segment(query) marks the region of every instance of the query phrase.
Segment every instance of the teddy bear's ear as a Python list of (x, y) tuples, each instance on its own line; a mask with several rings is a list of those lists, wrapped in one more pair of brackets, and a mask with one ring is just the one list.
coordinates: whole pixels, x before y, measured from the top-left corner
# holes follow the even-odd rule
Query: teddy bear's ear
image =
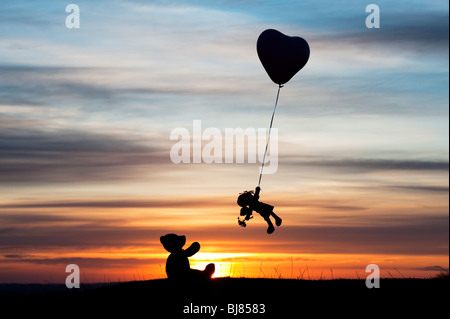
[(165, 235), (160, 237), (160, 241), (163, 246), (167, 251), (171, 252), (171, 247), (170, 249), (171, 244), (170, 241), (170, 237), (167, 236), (169, 235)]

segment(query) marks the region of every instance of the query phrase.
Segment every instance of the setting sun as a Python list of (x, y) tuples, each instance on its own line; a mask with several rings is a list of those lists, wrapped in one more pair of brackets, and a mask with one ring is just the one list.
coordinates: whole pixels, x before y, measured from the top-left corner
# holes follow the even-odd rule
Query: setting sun
[(237, 254), (217, 253), (203, 253), (199, 252), (190, 259), (192, 268), (202, 270), (210, 263), (214, 263), (216, 268), (214, 273), (213, 278), (222, 277), (231, 277), (235, 275), (233, 264), (233, 259), (245, 259), (254, 256), (254, 254), (243, 254), (235, 253)]

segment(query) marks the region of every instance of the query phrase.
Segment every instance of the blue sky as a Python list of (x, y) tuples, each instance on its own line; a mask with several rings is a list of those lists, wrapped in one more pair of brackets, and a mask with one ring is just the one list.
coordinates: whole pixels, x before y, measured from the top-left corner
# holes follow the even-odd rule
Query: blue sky
[[(136, 134), (147, 134), (152, 130), (165, 135), (176, 126), (190, 127), (193, 119), (202, 119), (206, 126), (220, 127), (266, 127), (274, 93), (256, 56), (255, 41), (260, 32), (266, 28), (278, 28), (287, 34), (304, 36), (310, 43), (313, 52), (309, 65), (284, 89), (277, 121), (287, 128), (280, 134), (293, 135), (299, 123), (286, 120), (294, 116), (305, 128), (303, 136), (317, 133), (339, 135), (346, 140), (358, 128), (363, 137), (374, 142), (367, 148), (382, 152), (384, 148), (407, 152), (412, 156), (446, 160), (448, 128), (448, 5), (441, 1), (392, 2), (380, 1), (382, 29), (369, 31), (365, 26), (365, 5), (357, 1), (323, 2), (306, 1), (260, 2), (219, 1), (206, 5), (201, 1), (146, 1), (80, 2), (82, 28), (78, 30), (65, 29), (65, 3), (50, 1), (31, 4), (24, 2), (3, 2), (2, 19), (3, 42), (1, 52), (3, 74), (1, 97), (11, 105), (20, 104), (26, 117), (26, 108), (34, 105), (33, 119), (41, 118), (63, 129), (86, 131), (91, 123), (99, 134), (99, 123), (106, 134), (116, 130), (111, 124), (122, 127), (126, 118)], [(52, 112), (38, 112), (48, 107)]]
[[(419, 224), (431, 222), (435, 227), (443, 219), (448, 223), (448, 117), (449, 93), (448, 4), (444, 1), (373, 1), (381, 8), (381, 28), (368, 30), (365, 25), (367, 2), (353, 1), (74, 1), (81, 9), (81, 28), (68, 30), (65, 26), (67, 1), (15, 1), (3, 0), (0, 5), (0, 185), (6, 229), (24, 223), (23, 217), (14, 221), (10, 216), (16, 208), (23, 212), (24, 203), (43, 214), (42, 221), (51, 216), (41, 206), (60, 202), (121, 199), (126, 201), (163, 200), (169, 208), (172, 197), (199, 201), (219, 197), (222, 204), (245, 188), (253, 188), (260, 168), (247, 165), (222, 165), (178, 166), (169, 162), (170, 132), (179, 126), (192, 130), (192, 120), (201, 120), (205, 128), (266, 128), (269, 122), (277, 87), (270, 81), (256, 55), (256, 40), (263, 30), (273, 27), (288, 35), (305, 37), (311, 47), (311, 58), (307, 66), (283, 88), (274, 124), (279, 130), (279, 172), (265, 178), (265, 191), (271, 200), (286, 203), (285, 213), (294, 225), (329, 223), (336, 218), (328, 207), (362, 207), (366, 209), (342, 212), (341, 221), (346, 225), (367, 225), (367, 209), (378, 213), (375, 224), (388, 225), (393, 219), (407, 222), (412, 214)], [(219, 219), (223, 221), (234, 215), (234, 197)]]

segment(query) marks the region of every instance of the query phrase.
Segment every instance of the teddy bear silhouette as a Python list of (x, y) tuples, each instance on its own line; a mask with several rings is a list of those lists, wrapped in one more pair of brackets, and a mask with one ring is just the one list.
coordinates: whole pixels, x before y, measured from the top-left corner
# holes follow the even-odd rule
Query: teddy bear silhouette
[(161, 236), (160, 241), (166, 250), (171, 253), (168, 257), (166, 263), (166, 271), (168, 278), (180, 281), (201, 280), (210, 279), (215, 271), (215, 265), (211, 263), (207, 265), (204, 271), (191, 269), (188, 257), (195, 255), (200, 249), (200, 245), (197, 241), (190, 245), (190, 247), (184, 250), (183, 247), (186, 243), (186, 236), (179, 236), (175, 234), (168, 234), (164, 236)]

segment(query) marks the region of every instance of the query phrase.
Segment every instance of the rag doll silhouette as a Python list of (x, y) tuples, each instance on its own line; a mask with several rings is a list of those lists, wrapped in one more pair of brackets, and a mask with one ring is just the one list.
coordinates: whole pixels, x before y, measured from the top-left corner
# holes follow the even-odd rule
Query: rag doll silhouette
[(270, 217), (271, 216), (274, 218), (276, 226), (280, 226), (283, 220), (273, 212), (274, 208), (273, 206), (263, 203), (259, 201), (260, 187), (256, 187), (255, 192), (251, 191), (246, 191), (240, 194), (237, 201), (238, 205), (241, 207), (240, 216), (245, 217), (242, 221), (238, 216), (238, 222), (241, 227), (246, 227), (246, 222), (253, 218), (252, 214), (254, 210), (261, 215), (268, 224), (267, 234), (272, 234), (275, 229)]

